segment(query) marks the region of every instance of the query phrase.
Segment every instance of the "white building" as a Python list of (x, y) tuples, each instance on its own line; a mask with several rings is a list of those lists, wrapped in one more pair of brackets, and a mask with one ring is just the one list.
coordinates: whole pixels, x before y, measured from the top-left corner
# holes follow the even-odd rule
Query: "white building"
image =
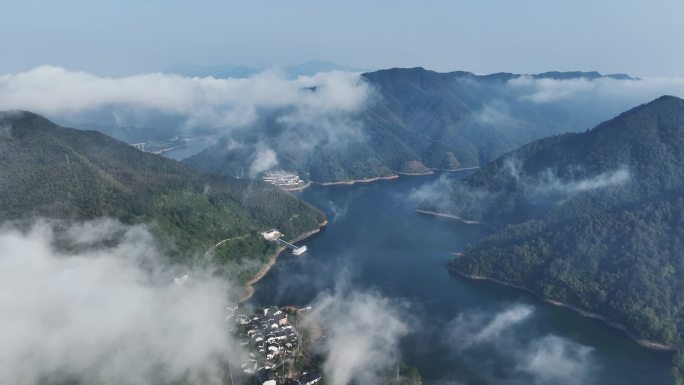
[(271, 230), (263, 232), (261, 234), (264, 239), (271, 241), (275, 241), (280, 238), (283, 234), (279, 232), (279, 231), (275, 229), (271, 229)]

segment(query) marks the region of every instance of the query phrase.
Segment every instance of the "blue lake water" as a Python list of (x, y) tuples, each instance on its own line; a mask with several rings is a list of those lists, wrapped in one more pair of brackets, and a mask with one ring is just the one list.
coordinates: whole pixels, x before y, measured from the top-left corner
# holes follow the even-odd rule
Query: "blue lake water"
[[(570, 310), (544, 303), (526, 292), (483, 281), (473, 281), (449, 273), (442, 265), (466, 244), (486, 235), (487, 230), (476, 225), (466, 225), (452, 220), (417, 214), (414, 210), (416, 203), (409, 198), (416, 189), (435, 182), (439, 176), (403, 177), (396, 180), (346, 186), (314, 186), (300, 193), (300, 197), (327, 213), (330, 223), (322, 232), (302, 242), (310, 248), (306, 254), (298, 257), (283, 253), (273, 268), (257, 285), (253, 303), (263, 305), (306, 305), (322, 291), (333, 290), (340, 281), (350, 282), (354, 290), (374, 290), (385, 296), (407, 303), (406, 319), (413, 330), (401, 343), (402, 357), (407, 363), (418, 368), (426, 384), (663, 384), (667, 383), (670, 353), (651, 351), (641, 347), (622, 333), (594, 319), (584, 317)], [(503, 319), (516, 309), (526, 309), (529, 313), (525, 318), (500, 329), (493, 338), (477, 343), (465, 343), (499, 316)], [(456, 179), (466, 174), (452, 173), (447, 178)]]
[(196, 154), (216, 143), (218, 139), (214, 136), (209, 136), (207, 137), (195, 138), (191, 140), (187, 141), (186, 147), (180, 148), (165, 152), (161, 155), (179, 161)]

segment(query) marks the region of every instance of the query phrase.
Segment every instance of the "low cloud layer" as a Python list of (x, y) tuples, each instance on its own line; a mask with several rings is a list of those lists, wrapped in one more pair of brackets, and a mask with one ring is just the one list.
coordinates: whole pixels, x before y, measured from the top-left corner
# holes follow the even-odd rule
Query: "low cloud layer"
[(318, 297), (313, 304), (312, 318), (326, 329), (327, 337), (323, 347), (327, 356), (324, 366), (327, 384), (336, 385), (346, 385), (353, 383), (360, 385), (368, 385), (377, 384), (383, 373), (399, 362), (399, 343), (401, 338), (410, 332), (410, 328), (403, 315), (404, 305), (392, 301), (373, 292), (339, 291), (333, 294), (328, 293)]
[(611, 100), (622, 103), (626, 102), (634, 104), (639, 104), (666, 94), (684, 97), (684, 78), (651, 78), (631, 80), (621, 80), (609, 78), (592, 79), (580, 78), (563, 80), (549, 79), (536, 79), (530, 76), (524, 76), (508, 81), (508, 87), (520, 93), (518, 98), (538, 103), (547, 103), (569, 101), (593, 101), (599, 104)]
[[(372, 89), (358, 73), (340, 72), (334, 71), (292, 79), (277, 71), (267, 71), (245, 78), (186, 77), (164, 73), (149, 73), (118, 77), (108, 77), (46, 65), (23, 72), (0, 75), (0, 110), (17, 109), (29, 110), (68, 122), (82, 123), (107, 122), (117, 126), (134, 126), (138, 127), (182, 125), (186, 129), (219, 127), (226, 129), (248, 126), (267, 116), (272, 110), (288, 110), (276, 118), (279, 125), (288, 128), (309, 125), (327, 132), (331, 141), (337, 141), (334, 132), (341, 132), (343, 141), (350, 131), (358, 131), (360, 127), (344, 115), (357, 112), (374, 100)], [(506, 126), (517, 123), (513, 109), (521, 107), (514, 101), (543, 105), (557, 104), (559, 111), (566, 111), (575, 116), (577, 111), (607, 118), (611, 115), (666, 94), (684, 97), (684, 78), (657, 78), (633, 80), (618, 80), (609, 78), (553, 80), (522, 76), (511, 80), (501, 86), (492, 100), (483, 100), (482, 110), (473, 111), (473, 122), (487, 126)], [(590, 127), (574, 127), (574, 131)], [(334, 125), (333, 130), (325, 125)]]
[[(592, 348), (585, 346), (566, 338), (552, 334), (538, 335), (528, 333), (534, 314), (534, 307), (523, 304), (512, 304), (502, 309), (494, 310), (470, 310), (461, 314), (447, 325), (446, 333), (449, 337), (446, 341), (455, 357), (460, 360), (476, 362), (481, 371), (478, 375), (489, 383), (496, 384), (570, 385), (593, 384), (592, 378), (598, 369)], [(497, 359), (492, 359), (491, 354), (498, 355)]]
[(506, 126), (515, 123), (515, 119), (511, 116), (510, 105), (503, 101), (499, 100), (492, 100), (492, 101), (482, 106), (482, 108), (473, 112), (473, 120), (476, 122), (486, 126)]
[[(224, 324), (228, 296), (232, 290), (226, 282), (212, 277), (208, 272), (180, 270), (168, 267), (167, 261), (158, 253), (151, 234), (142, 226), (127, 227), (113, 221), (96, 221), (78, 225), (56, 235), (55, 226), (42, 222), (25, 231), (4, 226), (0, 231), (0, 349), (0, 384), (33, 385), (48, 377), (52, 382), (80, 380), (85, 383), (110, 384), (143, 384), (168, 383), (180, 379), (193, 383), (222, 384), (222, 362), (231, 346)], [(190, 279), (182, 285), (174, 284), (174, 277), (189, 272)], [(58, 242), (62, 246), (69, 245), (70, 252), (54, 245)]]
[(261, 111), (288, 108), (293, 110), (292, 115), (295, 121), (314, 116), (356, 111), (363, 106), (370, 94), (367, 84), (362, 82), (358, 74), (339, 72), (331, 72), (290, 79), (276, 72), (267, 71), (245, 79), (188, 78), (170, 74), (153, 73), (114, 78), (102, 77), (86, 72), (73, 71), (53, 66), (41, 66), (26, 72), (0, 75), (0, 110), (19, 109), (77, 120), (80, 115), (104, 109), (121, 125), (143, 125), (148, 123), (143, 115), (164, 114), (175, 116), (184, 121), (186, 126), (231, 127), (241, 127), (253, 123), (259, 116)]
[(517, 369), (530, 375), (534, 378), (534, 384), (545, 385), (557, 384), (578, 385), (590, 383), (589, 378), (595, 366), (592, 361), (592, 348), (585, 346), (554, 335), (548, 335), (532, 342), (521, 355), (521, 359), (518, 364)]
[[(622, 185), (630, 180), (631, 174), (628, 167), (624, 165), (612, 170), (606, 171), (596, 175), (564, 178), (558, 177), (558, 171), (548, 168), (534, 175), (529, 175), (523, 172), (522, 163), (516, 159), (508, 159), (504, 166), (504, 172), (506, 172), (515, 179), (518, 188), (523, 189), (524, 194), (532, 199), (552, 197), (556, 197), (561, 200), (579, 193), (604, 188)], [(580, 167), (574, 167), (576, 174), (581, 175), (585, 174)], [(570, 165), (569, 169), (574, 168)]]
[(459, 182), (448, 174), (442, 174), (436, 181), (424, 184), (412, 190), (407, 197), (411, 202), (419, 208), (451, 215), (459, 218), (466, 223), (480, 223), (483, 218), (483, 213), (494, 204), (498, 194), (481, 189), (471, 188)]
[(516, 326), (530, 317), (533, 313), (533, 307), (526, 305), (518, 304), (510, 307), (492, 316), (486, 313), (472, 312), (459, 315), (456, 319), (451, 322), (449, 326), (449, 334), (451, 339), (459, 349), (465, 349), (478, 344), (492, 342), (498, 339), (501, 334)]
[(273, 168), (278, 165), (277, 155), (275, 151), (266, 145), (261, 144), (257, 147), (257, 151), (253, 154), (251, 158), (251, 162), (249, 170), (249, 176), (254, 177), (262, 172), (267, 171)]
[(541, 176), (541, 181), (536, 184), (532, 184), (537, 190), (538, 194), (559, 193), (567, 195), (571, 195), (582, 192), (603, 188), (617, 186), (626, 183), (631, 177), (629, 169), (623, 166), (617, 169), (601, 173), (584, 179), (564, 181), (560, 179), (548, 170)]
[[(507, 159), (494, 178), (515, 190), (515, 198), (525, 202), (531, 208), (538, 208), (542, 211), (561, 204), (579, 194), (603, 189), (618, 188), (630, 182), (632, 174), (629, 168), (625, 165), (594, 175), (589, 174), (580, 166), (565, 165), (565, 174), (571, 174), (561, 177), (558, 169), (547, 168), (534, 174), (524, 172), (522, 163), (516, 158)], [(435, 181), (421, 186), (410, 193), (408, 198), (420, 207), (456, 215), (465, 220), (483, 220), (489, 210), (504, 203), (511, 204), (505, 200), (512, 198), (511, 192), (507, 189), (492, 191), (481, 188), (472, 187), (445, 174)]]
[(456, 179), (452, 178), (447, 173), (443, 173), (438, 179), (431, 183), (425, 183), (416, 188), (413, 188), (407, 196), (409, 200), (417, 204), (424, 203), (428, 203), (437, 205), (441, 202), (446, 202), (450, 197), (450, 193), (454, 185), (457, 181)]

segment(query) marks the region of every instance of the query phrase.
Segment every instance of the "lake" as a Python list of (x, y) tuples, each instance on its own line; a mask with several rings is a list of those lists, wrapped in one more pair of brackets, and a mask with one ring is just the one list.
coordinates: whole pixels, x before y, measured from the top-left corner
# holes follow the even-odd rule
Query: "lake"
[[(402, 357), (408, 364), (418, 368), (426, 384), (667, 384), (671, 354), (642, 348), (623, 333), (607, 326), (598, 320), (584, 317), (570, 310), (544, 303), (523, 291), (483, 281), (473, 281), (450, 273), (441, 265), (467, 244), (486, 235), (488, 230), (478, 225), (466, 225), (453, 220), (422, 215), (415, 212), (416, 202), (410, 198), (415, 189), (434, 183), (440, 175), (407, 177), (365, 184), (330, 186), (313, 186), (297, 195), (327, 213), (330, 223), (324, 230), (303, 242), (310, 250), (299, 258), (283, 252), (274, 267), (256, 286), (256, 292), (251, 301), (258, 305), (306, 305), (321, 292), (332, 290), (341, 279), (351, 282), (354, 290), (373, 290), (410, 306), (406, 318), (413, 331), (401, 342)], [(443, 176), (455, 180), (467, 173), (450, 173)]]

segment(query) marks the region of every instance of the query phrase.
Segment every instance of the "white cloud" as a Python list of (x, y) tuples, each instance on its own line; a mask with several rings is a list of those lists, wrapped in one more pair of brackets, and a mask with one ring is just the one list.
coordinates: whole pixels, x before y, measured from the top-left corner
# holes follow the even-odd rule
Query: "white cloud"
[(448, 332), (454, 347), (458, 350), (463, 350), (479, 344), (496, 342), (502, 335), (521, 323), (527, 320), (532, 316), (534, 310), (530, 305), (515, 304), (493, 315), (485, 312), (468, 312), (461, 314), (448, 324)]
[[(533, 175), (525, 173), (522, 162), (515, 158), (509, 157), (498, 171), (497, 177), (505, 184), (509, 182), (514, 183), (521, 199), (525, 199), (529, 204), (538, 206), (559, 205), (578, 194), (601, 189), (618, 188), (632, 180), (632, 173), (626, 165), (619, 166), (614, 169), (593, 175), (588, 175), (581, 166), (566, 165), (570, 177), (559, 177), (556, 169), (547, 168)], [(487, 212), (506, 198), (506, 191), (490, 191), (482, 188), (472, 187), (443, 175), (434, 182), (425, 184), (411, 191), (407, 197), (420, 207), (453, 214), (467, 220), (483, 220)]]
[(522, 355), (521, 361), (518, 365), (518, 370), (531, 374), (535, 380), (534, 384), (546, 384), (583, 385), (588, 384), (594, 367), (592, 363), (592, 348), (584, 346), (561, 337), (548, 335), (533, 342)]
[[(536, 175), (528, 175), (523, 172), (521, 162), (516, 159), (507, 159), (503, 169), (512, 176), (523, 190), (525, 189), (527, 197), (532, 199), (541, 196), (560, 195), (564, 198), (580, 193), (598, 189), (618, 186), (628, 182), (631, 178), (631, 174), (629, 168), (623, 165), (612, 170), (603, 172), (596, 175), (577, 178), (560, 178), (557, 172), (549, 168), (545, 169)], [(569, 166), (568, 169), (574, 169), (576, 174), (583, 174), (582, 168)]]
[(436, 181), (430, 183), (426, 183), (412, 190), (406, 197), (420, 208), (456, 215), (466, 221), (478, 220), (482, 220), (482, 212), (491, 206), (499, 195), (487, 191), (483, 189), (471, 188), (451, 177), (446, 173), (440, 176)]
[[(231, 289), (227, 283), (201, 271), (190, 271), (190, 280), (183, 286), (173, 284), (174, 276), (187, 271), (170, 268), (158, 253), (150, 234), (144, 226), (125, 227), (112, 220), (77, 225), (60, 236), (72, 243), (72, 251), (56, 250), (54, 243), (58, 237), (50, 224), (40, 223), (25, 231), (5, 227), (0, 230), (0, 345), (0, 383), (19, 385), (37, 384), (43, 379), (59, 380), (78, 379), (86, 383), (111, 384), (144, 384), (166, 382), (182, 378), (194, 383), (222, 384), (221, 361), (231, 346), (224, 326), (225, 310)], [(117, 242), (99, 242), (104, 239), (117, 239)]]
[(484, 327), (473, 336), (473, 340), (476, 344), (478, 342), (491, 341), (497, 338), (500, 334), (509, 328), (527, 319), (533, 313), (533, 309), (531, 306), (523, 305), (517, 305), (498, 314)]
[(486, 125), (507, 125), (515, 123), (515, 119), (511, 116), (509, 104), (498, 100), (492, 100), (492, 101), (483, 105), (482, 108), (473, 112), (473, 120), (478, 123)]
[(261, 110), (291, 108), (309, 115), (347, 113), (356, 111), (363, 107), (370, 94), (370, 89), (357, 73), (331, 72), (289, 79), (274, 71), (267, 71), (245, 79), (188, 78), (169, 74), (153, 73), (122, 77), (101, 77), (87, 72), (71, 71), (56, 66), (41, 66), (26, 72), (0, 75), (0, 109), (22, 109), (49, 115), (71, 117), (94, 110), (105, 108), (118, 119), (121, 124), (135, 124), (124, 119), (125, 115), (137, 115), (129, 111), (153, 111), (182, 117), (190, 127), (203, 125), (233, 127), (244, 126), (254, 122), (258, 117)]
[(432, 182), (423, 184), (417, 187), (412, 188), (410, 192), (406, 195), (407, 199), (416, 204), (429, 203), (438, 206), (448, 203), (453, 188), (457, 181), (450, 177), (448, 173), (444, 173), (436, 180)]
[(611, 171), (604, 172), (594, 176), (576, 180), (562, 181), (548, 169), (542, 176), (540, 182), (532, 187), (541, 193), (546, 193), (561, 192), (569, 195), (592, 190), (620, 185), (629, 181), (630, 177), (629, 168), (622, 167)]
[(378, 384), (379, 376), (393, 365), (397, 363), (400, 339), (408, 333), (410, 329), (404, 314), (408, 314), (404, 306), (372, 292), (338, 292), (334, 294), (326, 294), (319, 296), (313, 304), (312, 318), (326, 328), (327, 336), (324, 347), (327, 356), (324, 366), (327, 384), (336, 385), (346, 385), (352, 383), (363, 385)]
[(633, 105), (646, 102), (665, 94), (684, 97), (684, 78), (650, 78), (634, 80), (620, 80), (609, 78), (603, 78), (591, 80), (584, 78), (562, 80), (550, 79), (536, 79), (530, 76), (522, 76), (511, 80), (507, 83), (511, 89), (521, 93), (519, 98), (537, 103), (549, 103), (567, 101), (591, 101), (596, 104), (608, 101), (619, 101)]
[(330, 218), (331, 223), (335, 223), (345, 218), (349, 210), (349, 208), (352, 203), (351, 201), (355, 198), (353, 193), (346, 201), (339, 205), (330, 199), (326, 203), (330, 212), (332, 213), (331, 220)]
[(269, 147), (262, 144), (258, 144), (256, 151), (251, 158), (251, 164), (249, 168), (249, 174), (251, 178), (265, 171), (267, 171), (275, 167), (278, 163), (277, 156), (276, 152)]
[(496, 312), (481, 310), (470, 310), (460, 315), (446, 326), (445, 334), (450, 337), (446, 340), (451, 351), (458, 359), (475, 364), (481, 369), (480, 375), (490, 383), (546, 385), (589, 385), (599, 367), (593, 355), (593, 348), (580, 344), (569, 339), (551, 334), (535, 336), (535, 329), (524, 323), (529, 323), (534, 313), (534, 307), (522, 304), (514, 304)]
[[(528, 92), (519, 97), (524, 100), (528, 100), (539, 103), (544, 103), (553, 102), (574, 97), (579, 94), (596, 90), (599, 80), (590, 80), (582, 78), (565, 80), (545, 79), (536, 79), (530, 76), (524, 76), (510, 80), (508, 84), (516, 88), (520, 88), (528, 90)], [(611, 79), (611, 82), (616, 81)]]

